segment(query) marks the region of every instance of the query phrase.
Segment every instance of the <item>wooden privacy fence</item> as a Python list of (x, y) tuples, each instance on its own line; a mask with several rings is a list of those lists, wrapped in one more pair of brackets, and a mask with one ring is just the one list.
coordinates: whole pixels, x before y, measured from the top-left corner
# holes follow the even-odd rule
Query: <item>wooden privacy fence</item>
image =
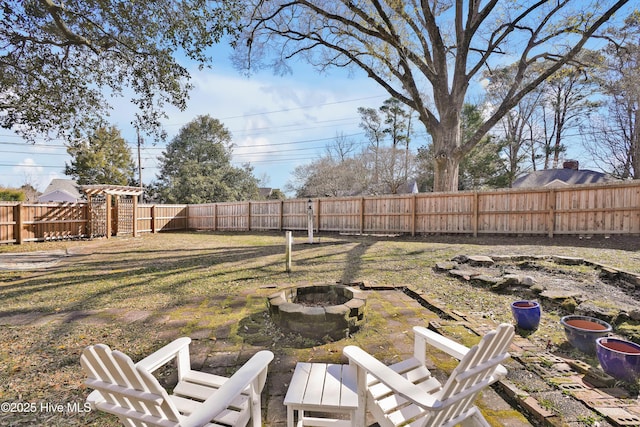
[(86, 235), (88, 212), (86, 203), (58, 203), (36, 204), (0, 202), (0, 243), (15, 243), (20, 244), (24, 242), (81, 237)]
[[(486, 234), (543, 235), (640, 234), (640, 180), (609, 184), (531, 189), (511, 189), (477, 192), (432, 193), (369, 197), (323, 198), (311, 200), (311, 214), (307, 199), (237, 202), (194, 205), (166, 205), (134, 204), (135, 208), (131, 209), (133, 234), (185, 230), (240, 231), (263, 231), (306, 230), (310, 213), (313, 217), (315, 231), (372, 234), (466, 234), (476, 236)], [(0, 243), (14, 243), (89, 236), (89, 211), (85, 203), (67, 204), (19, 204), (6, 202), (0, 204)]]
[[(330, 198), (315, 199), (311, 201), (315, 231), (372, 234), (466, 234), (477, 236), (482, 234), (565, 235), (598, 234), (640, 234), (640, 180), (610, 184), (531, 189), (511, 189), (477, 192), (431, 193), (398, 195), (394, 196)], [(231, 231), (266, 230), (307, 230), (308, 200), (296, 200), (223, 203), (187, 206), (188, 229)]]

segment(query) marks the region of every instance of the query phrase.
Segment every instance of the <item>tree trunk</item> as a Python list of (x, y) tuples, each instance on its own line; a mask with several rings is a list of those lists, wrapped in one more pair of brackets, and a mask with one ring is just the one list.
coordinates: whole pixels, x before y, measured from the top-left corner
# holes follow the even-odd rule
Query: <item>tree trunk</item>
[(461, 109), (450, 107), (436, 128), (428, 126), (425, 122), (425, 126), (429, 132), (433, 141), (433, 192), (451, 192), (458, 191), (458, 172), (460, 168), (460, 161), (465, 153), (461, 152), (460, 147), (462, 140), (462, 135), (460, 127), (460, 113)]
[(434, 149), (434, 192), (453, 192), (458, 191), (459, 171), (459, 166), (462, 155), (459, 150), (461, 139), (459, 116), (457, 120), (449, 121), (448, 127), (443, 120), (442, 126), (439, 131), (432, 134)]
[(441, 155), (435, 158), (434, 181), (434, 192), (453, 192), (458, 191), (458, 177), (460, 160), (452, 156)]
[(631, 145), (631, 162), (633, 170), (632, 175), (633, 179), (640, 179), (640, 113), (637, 111), (635, 110), (632, 136)]

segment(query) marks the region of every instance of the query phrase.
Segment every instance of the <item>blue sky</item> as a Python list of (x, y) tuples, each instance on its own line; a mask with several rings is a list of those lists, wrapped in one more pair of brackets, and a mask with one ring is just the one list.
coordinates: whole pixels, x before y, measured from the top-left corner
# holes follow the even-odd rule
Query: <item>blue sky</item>
[[(390, 96), (371, 80), (361, 75), (349, 76), (345, 70), (336, 70), (327, 75), (321, 75), (303, 64), (296, 66), (292, 75), (281, 77), (273, 75), (268, 71), (247, 78), (232, 68), (230, 59), (219, 55), (213, 69), (200, 71), (196, 68), (191, 72), (194, 86), (186, 111), (168, 109), (169, 119), (163, 122), (169, 141), (177, 134), (180, 128), (199, 115), (208, 114), (221, 121), (232, 134), (234, 143), (233, 162), (238, 165), (249, 163), (254, 167), (254, 175), (270, 187), (283, 189), (294, 167), (311, 162), (323, 153), (326, 146), (340, 133), (357, 142), (364, 142), (364, 137), (359, 125), (358, 107), (377, 108)], [(18, 187), (28, 182), (42, 192), (53, 178), (65, 178), (64, 167), (70, 160), (62, 140), (42, 141), (31, 145), (10, 131), (0, 129), (0, 187)], [(133, 157), (137, 161), (137, 148), (135, 131), (130, 123), (136, 108), (125, 99), (114, 99), (114, 109), (108, 121), (120, 128), (123, 137), (130, 143)], [(143, 170), (141, 178), (146, 185), (156, 179), (158, 161), (166, 142), (156, 142), (145, 137), (141, 152)]]

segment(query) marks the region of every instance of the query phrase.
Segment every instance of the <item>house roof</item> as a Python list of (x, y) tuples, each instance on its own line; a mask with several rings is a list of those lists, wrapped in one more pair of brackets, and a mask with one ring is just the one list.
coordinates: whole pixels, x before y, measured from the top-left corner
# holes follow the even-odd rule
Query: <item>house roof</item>
[(52, 179), (50, 183), (47, 187), (43, 193), (44, 194), (50, 193), (59, 190), (64, 191), (71, 195), (81, 198), (81, 194), (75, 181), (71, 179)]
[(579, 170), (565, 168), (561, 169), (552, 169), (535, 171), (516, 179), (513, 184), (513, 188), (547, 187), (568, 185), (589, 184), (606, 182), (610, 180), (605, 173), (588, 170)]
[(42, 202), (55, 201), (77, 201), (82, 199), (82, 196), (78, 189), (77, 184), (72, 179), (52, 179), (50, 183), (45, 190), (42, 195), (38, 197), (38, 201)]
[(74, 203), (79, 201), (79, 198), (78, 198), (64, 190), (56, 190), (51, 192), (43, 194), (37, 198), (39, 203), (58, 202), (63, 202)]
[(272, 195), (273, 189), (269, 187), (261, 187), (258, 189), (260, 198), (266, 199), (267, 198)]

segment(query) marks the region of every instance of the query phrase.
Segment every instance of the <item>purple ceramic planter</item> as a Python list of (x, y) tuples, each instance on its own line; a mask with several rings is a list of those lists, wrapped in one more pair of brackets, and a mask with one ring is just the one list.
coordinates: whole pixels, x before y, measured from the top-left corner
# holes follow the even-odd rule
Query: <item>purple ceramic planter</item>
[(613, 330), (610, 324), (602, 320), (588, 316), (572, 315), (561, 318), (560, 322), (564, 328), (567, 339), (571, 345), (584, 353), (588, 354), (595, 355), (596, 351), (596, 339), (607, 336)]
[(520, 300), (522, 301), (516, 301), (511, 303), (511, 310), (515, 321), (518, 328), (534, 331), (538, 328), (541, 316), (541, 309), (539, 303), (534, 301)]
[(601, 337), (596, 340), (596, 353), (601, 366), (604, 372), (616, 378), (633, 383), (640, 378), (640, 345), (633, 342), (611, 337)]

